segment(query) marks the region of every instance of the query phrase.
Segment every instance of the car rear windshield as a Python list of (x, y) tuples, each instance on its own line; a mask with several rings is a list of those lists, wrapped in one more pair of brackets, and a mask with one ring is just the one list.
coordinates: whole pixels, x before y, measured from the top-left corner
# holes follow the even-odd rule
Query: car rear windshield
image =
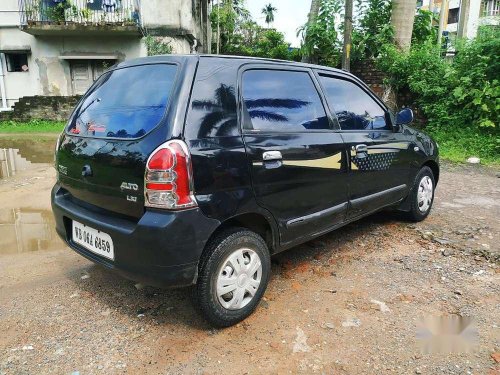
[(156, 127), (163, 116), (168, 105), (175, 79), (177, 69), (177, 65), (159, 64), (153, 64), (124, 68), (111, 71), (102, 75), (84, 98), (68, 128), (70, 134), (100, 138), (137, 138), (143, 136)]

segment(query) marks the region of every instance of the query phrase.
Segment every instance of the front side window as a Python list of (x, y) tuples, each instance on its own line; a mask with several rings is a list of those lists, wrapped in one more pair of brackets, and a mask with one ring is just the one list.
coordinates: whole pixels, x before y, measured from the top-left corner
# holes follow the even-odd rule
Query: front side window
[(177, 69), (176, 65), (156, 64), (130, 67), (114, 70), (103, 74), (87, 94), (78, 109), (68, 129), (69, 133), (77, 135), (91, 136), (97, 138), (137, 138), (143, 136), (155, 127), (161, 120), (168, 105), (175, 79)]
[(357, 85), (349, 81), (332, 77), (320, 75), (320, 82), (324, 88), (328, 103), (332, 111), (335, 111), (341, 130), (389, 130), (390, 127), (386, 120), (385, 111), (379, 104)]
[(253, 131), (266, 132), (291, 132), (329, 129), (329, 123), (318, 93), (312, 81), (310, 76), (307, 72), (272, 70), (249, 70), (244, 73), (242, 82), (244, 107), (244, 129)]

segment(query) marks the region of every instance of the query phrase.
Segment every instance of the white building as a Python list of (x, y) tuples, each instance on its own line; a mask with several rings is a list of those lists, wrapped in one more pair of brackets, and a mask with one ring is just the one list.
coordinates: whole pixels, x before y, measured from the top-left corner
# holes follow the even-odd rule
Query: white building
[[(470, 39), (476, 37), (479, 26), (484, 25), (498, 25), (500, 13), (500, 0), (469, 0), (469, 9), (465, 29), (465, 36)], [(448, 0), (445, 5), (445, 29), (452, 37), (457, 35), (458, 28), (458, 23), (461, 16), (460, 10), (461, 8), (461, 0)], [(439, 15), (441, 8), (442, 0), (423, 0), (421, 4), (423, 9), (427, 9), (431, 6), (430, 10)]]
[(151, 35), (171, 45), (174, 53), (210, 52), (209, 0), (0, 0), (0, 7), (0, 110), (8, 109), (21, 97), (38, 95), (57, 96), (81, 95), (103, 70), (119, 61), (148, 55), (144, 40), (145, 35)]

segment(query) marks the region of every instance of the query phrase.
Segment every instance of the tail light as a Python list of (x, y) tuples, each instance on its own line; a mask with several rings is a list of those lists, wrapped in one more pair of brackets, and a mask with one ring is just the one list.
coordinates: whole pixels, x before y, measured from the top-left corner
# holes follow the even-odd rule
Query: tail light
[(147, 162), (145, 177), (145, 206), (175, 210), (179, 210), (198, 206), (193, 194), (192, 177), (192, 171), (190, 155), (186, 144), (180, 140), (171, 140), (158, 147), (150, 156)]

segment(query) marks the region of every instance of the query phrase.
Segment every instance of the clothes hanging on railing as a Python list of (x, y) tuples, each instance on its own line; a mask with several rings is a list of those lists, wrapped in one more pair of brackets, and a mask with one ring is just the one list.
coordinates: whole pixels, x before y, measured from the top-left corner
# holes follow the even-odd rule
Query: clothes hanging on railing
[(102, 9), (107, 12), (115, 12), (117, 7), (117, 1), (115, 0), (102, 0)]

